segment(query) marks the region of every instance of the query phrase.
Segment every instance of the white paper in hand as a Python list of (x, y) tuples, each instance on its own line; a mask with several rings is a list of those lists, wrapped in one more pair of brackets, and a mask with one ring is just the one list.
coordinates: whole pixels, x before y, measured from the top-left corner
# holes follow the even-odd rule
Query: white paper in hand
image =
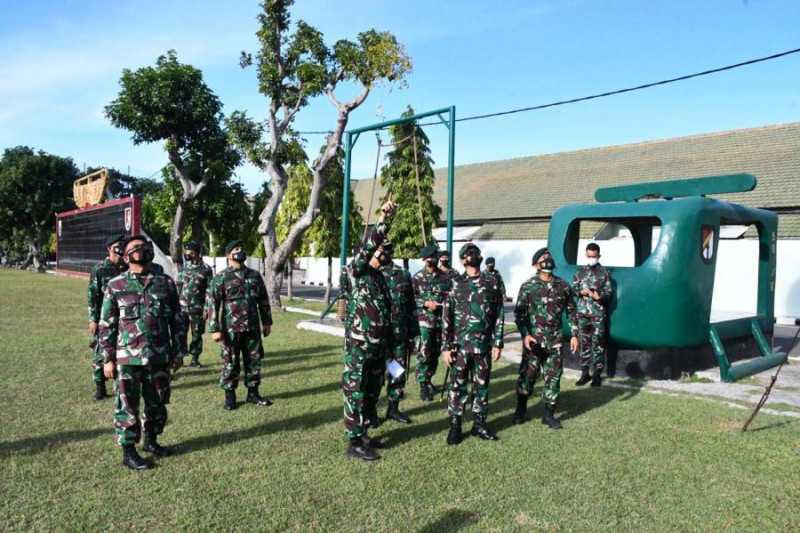
[(393, 360), (386, 361), (386, 368), (390, 375), (395, 379), (399, 378), (406, 371), (397, 361)]

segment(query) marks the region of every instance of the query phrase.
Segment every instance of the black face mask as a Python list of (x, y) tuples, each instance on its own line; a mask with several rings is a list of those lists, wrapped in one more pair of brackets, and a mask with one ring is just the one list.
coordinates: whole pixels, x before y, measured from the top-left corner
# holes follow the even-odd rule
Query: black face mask
[(474, 267), (478, 267), (482, 262), (482, 258), (479, 252), (475, 251), (468, 251), (465, 258), (468, 266)]
[(440, 264), (445, 267), (449, 267), (450, 262), (448, 257), (447, 259), (446, 257), (441, 259), (440, 260)]
[(123, 248), (117, 245), (116, 245), (111, 248), (111, 251), (115, 253), (116, 255), (121, 256), (125, 253), (124, 252)]
[(544, 272), (553, 272), (555, 265), (554, 261), (551, 259), (545, 259), (539, 263), (539, 269)]
[(149, 244), (144, 244), (135, 247), (128, 251), (127, 258), (128, 256), (128, 262), (134, 264), (145, 265), (151, 263), (154, 258), (154, 250)]
[(436, 265), (436, 261), (435, 260), (431, 258), (427, 258), (426, 260), (425, 258), (425, 264), (428, 266), (432, 267)]
[(247, 257), (246, 253), (243, 251), (238, 251), (231, 256), (233, 260), (239, 263), (244, 263), (244, 262)]
[(193, 262), (194, 260), (194, 256), (190, 254), (184, 254), (183, 256), (185, 261), (189, 262)]

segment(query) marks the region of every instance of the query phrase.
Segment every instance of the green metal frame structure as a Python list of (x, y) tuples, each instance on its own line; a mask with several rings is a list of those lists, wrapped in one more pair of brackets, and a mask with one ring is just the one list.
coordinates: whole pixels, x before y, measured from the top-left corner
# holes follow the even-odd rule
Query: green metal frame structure
[[(714, 350), (723, 381), (732, 381), (779, 364), (786, 360), (786, 354), (772, 351), (763, 332), (773, 332), (777, 231), (778, 215), (769, 211), (704, 197), (711, 194), (751, 191), (756, 185), (755, 177), (744, 174), (638, 184), (596, 190), (597, 204), (564, 206), (556, 211), (551, 220), (548, 243), (557, 267), (557, 275), (570, 280), (576, 271), (581, 221), (621, 224), (630, 231), (634, 242), (634, 267), (609, 267), (616, 290), (610, 309), (609, 336), (618, 347), (632, 349), (687, 348), (710, 343)], [(710, 318), (720, 225), (755, 225), (759, 237), (757, 310), (755, 315), (712, 323)], [(728, 361), (723, 340), (754, 337), (761, 357), (734, 365)], [(661, 228), (657, 243), (653, 240), (655, 227)], [(639, 201), (643, 199), (659, 199), (655, 201)]]
[[(456, 111), (455, 106), (443, 108), (407, 117), (403, 117), (345, 131), (345, 150), (344, 191), (350, 191), (351, 169), (351, 159), (352, 151), (360, 135), (365, 132), (383, 129), (390, 126), (412, 122), (436, 115), (449, 130), (448, 155), (447, 212), (447, 253), (452, 256), (453, 225), (454, 209), (454, 164)], [(342, 205), (342, 225), (340, 249), (340, 261), (341, 267), (345, 267), (349, 251), (347, 245), (349, 241), (349, 226), (350, 194), (344, 194)]]

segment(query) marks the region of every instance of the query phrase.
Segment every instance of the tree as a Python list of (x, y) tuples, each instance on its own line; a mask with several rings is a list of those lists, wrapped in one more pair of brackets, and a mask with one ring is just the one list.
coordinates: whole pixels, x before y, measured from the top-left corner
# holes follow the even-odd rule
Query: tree
[(223, 128), (222, 105), (216, 94), (204, 83), (201, 71), (190, 65), (180, 63), (173, 49), (158, 58), (155, 67), (144, 67), (134, 71), (124, 69), (120, 80), (121, 90), (117, 98), (105, 107), (105, 113), (114, 126), (131, 131), (134, 144), (163, 142), (170, 164), (169, 171), (181, 186), (181, 193), (172, 219), (169, 249), (173, 261), (179, 261), (181, 250), (181, 239), (186, 221), (186, 212), (192, 202), (212, 180), (227, 180), (240, 161), (238, 153), (229, 145), (226, 132)]
[(75, 207), (72, 197), (73, 182), (78, 176), (79, 171), (71, 159), (49, 154), (43, 151), (35, 152), (31, 147), (20, 146), (4, 150), (0, 165), (0, 227), (4, 228), (0, 233), (4, 238), (12, 240), (27, 247), (27, 257), (22, 267), (33, 265), (38, 269), (42, 270), (41, 260), (43, 248), (48, 242), (55, 224), (54, 213)]
[[(250, 162), (267, 174), (272, 194), (260, 216), (259, 232), (264, 246), (267, 287), (272, 305), (280, 307), (280, 288), (285, 264), (300, 246), (302, 238), (317, 216), (321, 196), (327, 184), (325, 170), (341, 145), (341, 141), (350, 113), (364, 102), (373, 86), (381, 82), (402, 83), (411, 67), (411, 62), (404, 49), (390, 33), (371, 30), (358, 34), (356, 41), (340, 40), (329, 49), (318, 30), (301, 20), (290, 33), (290, 10), (293, 0), (264, 0), (259, 18), (259, 28), (256, 34), (261, 48), (254, 54), (243, 52), (239, 64), (244, 68), (255, 64), (260, 91), (269, 101), (265, 124), (254, 121), (243, 112), (234, 112), (227, 123), (235, 143)], [(327, 136), (321, 154), (310, 166), (312, 178), (307, 204), (301, 216), (295, 220), (284, 238), (278, 239), (275, 222), (291, 178), (285, 166), (302, 162), (305, 158), (299, 135), (292, 128), (296, 116), (313, 98), (325, 94), (336, 109), (336, 120), (332, 131)], [(335, 94), (341, 84), (357, 85), (358, 94), (350, 101), (340, 101)]]
[[(380, 182), (386, 192), (381, 199), (381, 205), (390, 198), (398, 205), (389, 234), (389, 238), (395, 246), (395, 256), (404, 259), (405, 268), (408, 268), (408, 258), (419, 257), (420, 249), (425, 245), (433, 242), (432, 231), (439, 223), (441, 208), (433, 199), (434, 178), (433, 163), (430, 153), (429, 140), (425, 133), (414, 121), (395, 125), (389, 128), (394, 148), (387, 156), (389, 161), (381, 170)], [(407, 117), (413, 116), (414, 112), (410, 107), (402, 116)], [(417, 170), (420, 178), (417, 184)]]
[[(303, 162), (291, 166), (288, 173), (290, 178), (286, 191), (275, 220), (275, 232), (277, 240), (285, 240), (296, 220), (304, 213), (307, 208), (312, 181), (312, 174), (307, 165)], [(298, 255), (310, 255), (310, 249), (308, 235), (304, 235), (287, 261), (289, 279), (287, 286), (287, 294), (290, 300), (292, 297), (292, 288), (293, 260)]]
[[(312, 244), (313, 254), (317, 257), (326, 257), (328, 262), (328, 270), (325, 297), (326, 302), (330, 302), (332, 282), (333, 258), (338, 256), (340, 252), (342, 204), (344, 190), (343, 151), (339, 149), (337, 156), (325, 170), (327, 185), (320, 202), (319, 215), (307, 234), (308, 239)], [(353, 197), (352, 191), (347, 191), (350, 197), (349, 240), (345, 248), (350, 251), (358, 240), (363, 226), (363, 220), (358, 206)]]

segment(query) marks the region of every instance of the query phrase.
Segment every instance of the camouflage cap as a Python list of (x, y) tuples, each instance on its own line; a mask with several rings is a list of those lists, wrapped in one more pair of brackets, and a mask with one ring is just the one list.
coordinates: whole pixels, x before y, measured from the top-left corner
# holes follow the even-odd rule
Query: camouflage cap
[(225, 252), (225, 256), (229, 255), (234, 248), (243, 246), (243, 244), (241, 240), (232, 240), (226, 245)]
[(470, 242), (465, 244), (460, 248), (459, 253), (459, 258), (464, 259), (468, 253), (470, 249), (474, 249), (478, 251), (479, 254), (480, 252), (480, 248), (476, 245)]
[(121, 233), (116, 233), (107, 237), (104, 242), (105, 246), (109, 247), (121, 241), (125, 240), (125, 235)]
[(536, 264), (542, 256), (546, 254), (550, 254), (549, 250), (547, 247), (543, 247), (536, 251), (533, 255), (532, 260), (532, 264)]
[(420, 255), (421, 259), (427, 259), (432, 257), (436, 257), (440, 251), (436, 245), (428, 245), (421, 250)]
[(200, 244), (194, 241), (187, 241), (183, 246), (184, 249), (193, 251), (200, 254), (201, 248)]

